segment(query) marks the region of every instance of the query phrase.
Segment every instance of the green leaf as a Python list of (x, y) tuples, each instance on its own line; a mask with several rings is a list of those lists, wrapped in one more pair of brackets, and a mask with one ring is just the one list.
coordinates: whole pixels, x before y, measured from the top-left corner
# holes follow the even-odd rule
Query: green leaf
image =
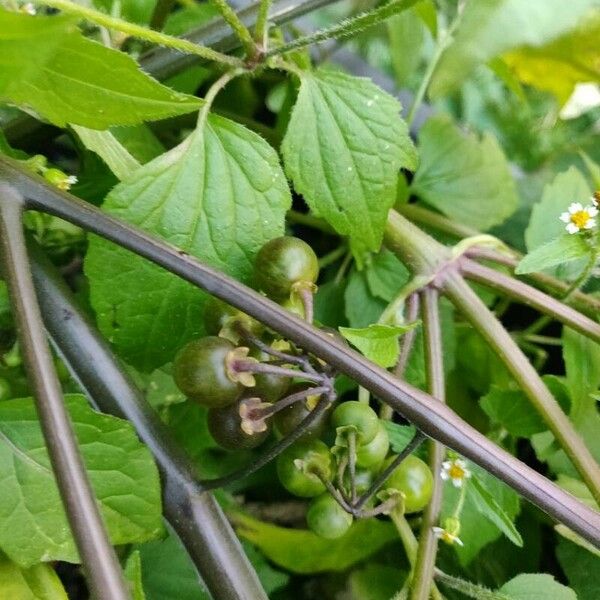
[(149, 24), (156, 2), (156, 0), (94, 0), (93, 4), (97, 7), (104, 10), (107, 14), (118, 14), (125, 20), (141, 24)]
[(577, 596), (573, 590), (557, 582), (551, 575), (543, 574), (521, 574), (504, 584), (499, 590), (514, 600), (577, 600)]
[(408, 133), (408, 128), (399, 115), (400, 103), (369, 80), (323, 69), (311, 73), (302, 73), (299, 93), (282, 146), (285, 168), (296, 189), (304, 198), (313, 211), (329, 222), (339, 234), (349, 236), (352, 248), (357, 260), (362, 261), (365, 252), (379, 250), (388, 212), (394, 203), (398, 170), (404, 168), (415, 170), (417, 163), (416, 152)]
[(589, 552), (580, 546), (572, 542), (561, 539), (558, 544), (556, 552), (559, 563), (566, 575), (569, 583), (577, 595), (578, 600), (597, 600), (600, 596), (600, 557)]
[(361, 271), (353, 270), (348, 279), (344, 295), (345, 303), (345, 314), (350, 325), (357, 328), (366, 327), (376, 322), (381, 315), (387, 304), (386, 302), (375, 296), (369, 288), (366, 274), (366, 270)]
[[(40, 561), (64, 560), (77, 563), (78, 557), (54, 479), (34, 404), (31, 398), (4, 401), (0, 403), (0, 493), (0, 549), (21, 566), (28, 567)], [(157, 536), (162, 531), (160, 483), (157, 470), (149, 452), (139, 441), (132, 427), (127, 421), (94, 412), (82, 395), (67, 395), (65, 399), (89, 476), (113, 544), (125, 544), (145, 541)]]
[(396, 453), (400, 454), (416, 434), (416, 428), (411, 425), (400, 425), (388, 420), (382, 421), (388, 433), (391, 449)]
[(373, 563), (369, 563), (361, 569), (353, 571), (350, 577), (351, 600), (390, 600), (395, 593), (401, 588), (406, 579), (407, 573), (390, 566)]
[(106, 47), (81, 35), (73, 19), (61, 16), (32, 16), (0, 10), (0, 100), (30, 108), (59, 127), (70, 123), (94, 129), (104, 129), (112, 125), (129, 125), (184, 114), (198, 109), (202, 102), (196, 98), (177, 93), (162, 85), (141, 71), (135, 61), (126, 54)]
[(99, 131), (74, 125), (73, 128), (87, 149), (96, 153), (108, 166), (118, 179), (122, 180), (128, 178), (136, 169), (140, 167), (140, 164), (115, 137), (110, 131)]
[(582, 235), (561, 234), (563, 235), (538, 247), (529, 253), (521, 260), (516, 269), (516, 274), (523, 274), (540, 271), (576, 260), (582, 259), (590, 255), (591, 248)]
[(146, 600), (146, 596), (144, 592), (142, 578), (142, 569), (140, 553), (136, 549), (128, 558), (125, 566), (124, 573), (129, 586), (132, 597), (132, 600)]
[[(289, 190), (275, 151), (259, 136), (238, 124), (211, 114), (183, 143), (137, 170), (110, 193), (103, 206), (105, 211), (161, 237), (184, 251), (245, 282), (251, 278), (254, 256), (266, 241), (283, 234), (285, 214), (291, 203)], [(141, 258), (94, 236), (84, 265), (90, 281), (91, 302), (96, 312), (99, 326), (126, 360), (141, 370), (149, 371), (171, 360), (179, 347), (202, 332), (202, 311), (205, 295), (192, 285)]]
[(370, 264), (365, 267), (364, 271), (369, 288), (373, 295), (388, 302), (392, 301), (409, 280), (410, 274), (408, 270), (400, 260), (389, 250), (383, 248), (378, 254), (374, 255)]
[(523, 547), (523, 540), (512, 520), (497, 502), (492, 494), (487, 490), (482, 482), (476, 475), (472, 475), (471, 480), (466, 484), (469, 486), (468, 491), (472, 496), (481, 514), (496, 525), (506, 536), (511, 542), (520, 547)]
[(566, 371), (566, 383), (571, 395), (572, 405), (570, 417), (576, 424), (589, 411), (594, 412), (596, 400), (591, 397), (591, 393), (597, 391), (600, 384), (600, 344), (566, 327), (563, 330), (563, 355)]
[(28, 568), (21, 568), (0, 553), (0, 595), (7, 600), (68, 600), (66, 592), (60, 580), (51, 566), (47, 564), (38, 564)]
[(426, 25), (418, 13), (417, 8), (413, 7), (389, 19), (386, 24), (389, 42), (389, 49), (392, 68), (396, 80), (400, 86), (406, 85), (407, 80), (412, 76), (423, 58), (423, 47), (425, 40)]
[[(195, 567), (182, 544), (175, 535), (171, 534), (163, 540), (150, 542), (139, 546), (139, 554), (141, 558), (141, 573), (147, 600), (209, 600), (211, 597), (199, 577)], [(274, 592), (287, 584), (289, 579), (288, 575), (272, 567), (261, 553), (248, 542), (242, 540), (242, 545), (259, 578), (264, 589), (269, 596)]]
[(503, 57), (513, 73), (526, 84), (553, 93), (561, 104), (565, 103), (571, 95), (577, 83), (600, 82), (600, 71), (599, 67), (600, 53), (597, 42), (600, 32), (600, 15), (592, 13), (580, 23), (578, 27), (550, 43), (540, 47), (524, 47), (509, 53)]
[(517, 206), (518, 200), (516, 189), (507, 160), (496, 139), (487, 133), (480, 139), (474, 134), (465, 134), (458, 129), (447, 116), (437, 116), (428, 120), (419, 133), (419, 144), (420, 164), (411, 185), (412, 192), (429, 204), (460, 223), (482, 230), (486, 230), (501, 223), (513, 213)]
[(435, 70), (430, 87), (430, 94), (435, 98), (455, 90), (477, 65), (484, 63), (504, 52), (521, 46), (536, 47), (542, 46), (575, 26), (580, 18), (592, 7), (596, 4), (596, 0), (572, 0), (566, 4), (563, 0), (529, 0), (525, 2), (518, 0), (480, 0), (466, 3), (458, 29), (455, 33), (453, 42), (444, 53)]
[(399, 353), (399, 336), (416, 327), (419, 323), (415, 322), (407, 325), (399, 326), (391, 326), (379, 324), (372, 324), (365, 328), (357, 328), (339, 327), (339, 330), (345, 338), (361, 352), (368, 359), (385, 368), (393, 366), (397, 361)]
[(147, 600), (210, 600), (210, 595), (199, 578), (194, 565), (176, 535), (172, 534), (162, 540), (149, 542), (138, 547), (142, 565), (142, 581)]
[[(560, 173), (548, 184), (544, 188), (541, 200), (533, 206), (529, 223), (525, 233), (525, 240), (528, 251), (530, 252), (551, 241), (561, 237), (565, 232), (565, 224), (560, 219), (561, 213), (567, 210), (572, 202), (588, 203), (592, 192), (584, 176), (575, 167), (570, 167), (567, 171)], [(581, 271), (581, 260), (573, 264), (561, 265), (549, 270), (554, 274), (561, 276), (576, 274)]]
[(501, 425), (513, 436), (527, 438), (536, 433), (546, 431), (547, 427), (540, 416), (531, 405), (521, 390), (509, 390), (493, 387), (480, 401), (481, 406), (492, 422)]
[(391, 522), (373, 520), (363, 520), (355, 521), (346, 534), (340, 538), (333, 540), (326, 540), (307, 530), (285, 528), (263, 522), (241, 513), (235, 513), (233, 517), (239, 535), (259, 548), (266, 557), (274, 563), (294, 573), (305, 574), (321, 573), (331, 571), (342, 571), (372, 555), (398, 536)]

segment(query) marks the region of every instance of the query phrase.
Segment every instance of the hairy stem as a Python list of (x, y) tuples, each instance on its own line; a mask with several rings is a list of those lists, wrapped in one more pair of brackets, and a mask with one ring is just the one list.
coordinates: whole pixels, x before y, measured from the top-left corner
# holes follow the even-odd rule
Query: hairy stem
[(348, 19), (330, 28), (320, 30), (312, 34), (298, 38), (288, 43), (273, 49), (267, 52), (267, 57), (284, 54), (294, 50), (298, 49), (331, 39), (343, 39), (348, 38), (365, 29), (378, 24), (391, 17), (411, 7), (417, 0), (391, 0), (390, 2), (373, 10)]
[(435, 575), (435, 580), (453, 590), (457, 591), (461, 594), (475, 600), (511, 600), (512, 596), (510, 597), (500, 592), (494, 591), (477, 584), (455, 577), (449, 575), (436, 568)]
[(267, 50), (268, 28), (268, 16), (270, 7), (272, 3), (272, 0), (261, 0), (255, 25), (254, 32), (254, 39), (265, 51)]
[[(433, 474), (434, 480), (433, 490), (431, 499), (423, 514), (419, 543), (413, 570), (412, 586), (410, 596), (410, 600), (428, 600), (432, 584), (437, 551), (437, 540), (433, 528), (438, 521), (442, 500), (443, 486), (439, 475), (445, 452), (445, 447), (432, 439), (428, 444), (429, 460), (429, 466)], [(443, 353), (439, 307), (439, 299), (438, 292), (431, 288), (426, 288), (421, 295), (423, 308), (424, 342), (426, 371), (429, 394), (441, 402), (445, 402), (445, 382), (443, 360)]]
[[(505, 274), (467, 259), (462, 262), (461, 267), (463, 274), (468, 278), (509, 296), (559, 321), (595, 341), (600, 343), (600, 324), (582, 314), (560, 301), (520, 281)], [(528, 334), (537, 332), (527, 328), (524, 333)]]
[(207, 47), (196, 44), (185, 39), (174, 37), (124, 20), (78, 4), (69, 0), (32, 0), (36, 3), (60, 10), (68, 14), (80, 17), (97, 25), (121, 32), (133, 37), (186, 53), (195, 55), (207, 60), (238, 67), (242, 67), (244, 63), (240, 59), (223, 54)]
[(222, 16), (224, 20), (228, 23), (242, 44), (248, 58), (254, 57), (256, 53), (256, 45), (249, 30), (228, 3), (227, 0), (210, 0), (210, 3), (215, 6)]
[(448, 273), (444, 283), (444, 292), (484, 338), (501, 359), (544, 420), (580, 474), (596, 500), (600, 502), (600, 468), (571, 422), (562, 410), (536, 371), (518, 346), (501, 324), (458, 273)]

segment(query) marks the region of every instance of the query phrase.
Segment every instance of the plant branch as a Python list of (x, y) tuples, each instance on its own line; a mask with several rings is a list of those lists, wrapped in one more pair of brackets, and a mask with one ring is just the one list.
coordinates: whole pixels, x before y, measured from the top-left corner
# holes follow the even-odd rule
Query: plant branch
[(44, 5), (84, 19), (97, 25), (121, 32), (133, 37), (166, 47), (197, 56), (204, 59), (238, 67), (243, 67), (243, 61), (235, 57), (226, 55), (207, 47), (196, 44), (185, 39), (172, 36), (114, 17), (93, 9), (75, 3), (70, 0), (33, 0), (37, 4)]
[(268, 28), (268, 15), (272, 0), (260, 0), (260, 4), (254, 30), (254, 40), (265, 50), (267, 50)]
[[(446, 449), (436, 441), (430, 440), (428, 445), (429, 459), (429, 466), (433, 474), (434, 479), (432, 497), (423, 514), (418, 548), (413, 569), (412, 586), (410, 596), (410, 600), (428, 600), (433, 580), (437, 549), (437, 540), (433, 528), (438, 522), (442, 500), (443, 488), (442, 482), (439, 476)], [(423, 308), (422, 313), (423, 318), (425, 359), (427, 381), (429, 393), (441, 402), (445, 402), (445, 382), (438, 292), (431, 288), (426, 288), (421, 294)]]
[(505, 274), (465, 258), (461, 264), (462, 273), (470, 279), (493, 289), (536, 309), (541, 312), (552, 317), (596, 342), (600, 342), (600, 324), (582, 314), (560, 301), (520, 281)]
[(444, 283), (444, 292), (484, 338), (504, 363), (549, 428), (580, 474), (596, 500), (600, 502), (600, 468), (571, 422), (562, 410), (534, 368), (509, 334), (458, 273), (449, 273)]
[[(457, 223), (438, 213), (415, 204), (406, 204), (398, 207), (398, 212), (412, 221), (418, 223), (427, 228), (431, 228), (458, 238), (473, 237), (478, 236), (482, 233), (465, 225)], [(474, 248), (468, 250), (467, 255), (509, 266), (513, 270), (523, 256), (512, 248), (511, 250), (512, 257), (500, 253), (488, 248)], [(569, 292), (569, 284), (544, 273), (531, 273), (523, 276), (543, 289), (560, 297), (564, 300), (564, 295)], [(589, 317), (594, 318), (600, 311), (600, 299), (579, 291), (574, 291), (568, 299), (570, 304)]]
[(10, 186), (0, 182), (0, 256), (2, 271), (9, 290), (11, 307), (18, 330), (18, 337), (29, 381), (31, 382), (36, 408), (50, 461), (72, 534), (82, 561), (88, 583), (94, 597), (100, 600), (129, 600), (130, 596), (115, 553), (112, 547), (87, 474), (58, 380), (47, 341), (28, 261), (22, 222), (24, 202), (20, 194)]
[(378, 24), (391, 17), (409, 8), (416, 3), (416, 0), (391, 0), (390, 2), (371, 11), (363, 13), (351, 18), (347, 19), (332, 27), (318, 31), (309, 35), (303, 36), (283, 45), (268, 51), (266, 55), (268, 57), (285, 54), (291, 51), (295, 50), (331, 39), (343, 39), (348, 38), (368, 28)]
[(406, 118), (409, 129), (413, 122), (417, 112), (421, 105), (426, 93), (436, 68), (442, 56), (453, 40), (453, 34), (459, 24), (462, 13), (460, 9), (447, 30), (439, 28), (438, 37), (433, 54), (414, 97), (413, 102)]
[(262, 322), (281, 335), (355, 380), (388, 404), (426, 434), (458, 452), (495, 475), (556, 519), (562, 522), (591, 543), (600, 546), (600, 516), (594, 511), (495, 444), (441, 403), (369, 361), (347, 346), (295, 316), (255, 291), (184, 253), (175, 247), (139, 229), (102, 212), (97, 208), (51, 186), (40, 177), (27, 172), (18, 162), (0, 155), (0, 177), (21, 192), (26, 199), (28, 208), (52, 214), (93, 232), (157, 264)]
[(435, 580), (453, 590), (457, 591), (466, 596), (475, 600), (511, 600), (515, 596), (508, 596), (500, 592), (495, 591), (462, 579), (448, 575), (437, 568), (435, 571)]
[(250, 32), (248, 28), (246, 27), (237, 14), (231, 7), (226, 0), (210, 0), (210, 3), (219, 11), (223, 18), (233, 30), (245, 49), (247, 58), (251, 58), (255, 56), (257, 48)]
[(93, 404), (101, 411), (130, 421), (140, 438), (154, 456), (161, 475), (164, 515), (180, 538), (214, 600), (266, 600), (266, 596), (258, 579), (225, 515), (211, 493), (205, 492), (198, 482), (199, 476), (196, 467), (173, 441), (169, 431), (114, 356), (106, 343), (77, 303), (71, 292), (37, 244), (31, 243), (29, 249), (32, 260), (34, 280), (46, 328), (61, 356)]

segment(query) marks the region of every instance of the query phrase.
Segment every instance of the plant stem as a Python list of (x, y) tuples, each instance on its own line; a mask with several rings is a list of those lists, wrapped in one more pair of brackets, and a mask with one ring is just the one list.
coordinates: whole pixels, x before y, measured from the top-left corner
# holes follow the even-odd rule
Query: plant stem
[(474, 237), (480, 235), (481, 232), (463, 224), (455, 222), (441, 214), (426, 208), (418, 204), (403, 204), (395, 208), (398, 212), (412, 221), (420, 224), (426, 227), (430, 227), (439, 231), (458, 238)]
[(257, 292), (162, 240), (101, 211), (92, 205), (53, 187), (40, 177), (29, 172), (17, 161), (0, 154), (0, 179), (20, 192), (26, 198), (26, 208), (56, 216), (103, 237), (143, 257), (266, 324), (273, 330), (353, 379), (388, 404), (427, 435), (439, 441), (489, 471), (554, 518), (562, 522), (589, 542), (600, 547), (600, 515), (503, 449), (496, 445), (444, 405), (436, 401), (427, 394), (372, 363), (355, 351), (297, 317)]
[(391, 17), (409, 8), (416, 3), (416, 0), (391, 0), (390, 2), (373, 10), (345, 20), (338, 24), (330, 28), (320, 30), (312, 34), (298, 38), (288, 43), (268, 51), (266, 55), (268, 57), (284, 54), (294, 50), (331, 39), (343, 39), (348, 38), (365, 29), (378, 24)]
[(332, 251), (319, 258), (319, 268), (322, 269), (336, 262), (340, 259), (345, 256), (348, 251), (346, 245), (341, 245)]
[[(574, 280), (560, 297), (563, 302), (567, 301), (582, 287), (583, 287), (590, 277), (598, 258), (598, 252), (594, 251), (590, 257), (582, 273)], [(536, 334), (545, 328), (552, 320), (546, 316), (544, 316), (535, 321), (534, 323), (525, 329), (523, 333), (528, 334)]]
[(512, 596), (510, 597), (500, 592), (498, 592), (459, 578), (451, 576), (437, 569), (435, 570), (435, 579), (440, 583), (458, 592), (475, 600), (511, 600)]
[(197, 120), (196, 128), (199, 129), (203, 126), (214, 101), (220, 91), (234, 78), (243, 72), (241, 68), (237, 68), (225, 72), (210, 86), (204, 98), (205, 102), (200, 109)]
[[(185, 455), (173, 441), (167, 428), (125, 371), (89, 318), (77, 304), (66, 284), (37, 244), (27, 244), (32, 259), (34, 280), (46, 328), (61, 356), (96, 409), (129, 421), (154, 457), (161, 476), (163, 513), (179, 537), (214, 600), (266, 600), (266, 596), (257, 577), (225, 515), (211, 493), (205, 493), (197, 481), (198, 473), (202, 468)], [(90, 537), (90, 527), (86, 522), (86, 536)], [(94, 567), (97, 561), (97, 554), (94, 558)]]
[[(432, 496), (430, 501), (424, 512), (415, 563), (413, 569), (412, 586), (410, 596), (410, 600), (428, 600), (433, 580), (437, 549), (437, 540), (433, 528), (438, 521), (442, 500), (443, 486), (439, 476), (446, 449), (433, 439), (428, 442), (429, 460), (429, 466), (433, 474), (434, 480)], [(428, 388), (429, 393), (440, 402), (445, 402), (445, 382), (443, 360), (443, 353), (439, 307), (439, 299), (438, 292), (431, 288), (426, 288), (421, 294), (423, 308), (424, 342), (426, 371)]]
[(331, 235), (336, 235), (336, 233), (328, 223), (322, 219), (311, 214), (308, 214), (293, 210), (289, 210), (286, 216), (287, 220), (293, 223), (310, 227)]
[(261, 0), (257, 17), (254, 30), (254, 39), (265, 51), (267, 50), (268, 30), (268, 15), (272, 0)]
[[(398, 510), (394, 510), (389, 514), (397, 530), (405, 550), (409, 562), (412, 568), (414, 569), (417, 557), (418, 547), (418, 542), (410, 526), (403, 513)], [(442, 600), (444, 599), (434, 583), (431, 588), (431, 598), (434, 600)]]
[(246, 52), (247, 58), (252, 58), (256, 56), (256, 45), (248, 28), (246, 27), (237, 14), (231, 7), (226, 0), (210, 0), (210, 3), (214, 5), (220, 13), (225, 21), (228, 23), (242, 44)]
[[(412, 221), (458, 238), (473, 237), (481, 235), (479, 231), (455, 222), (440, 214), (415, 204), (407, 204), (397, 207), (398, 212)], [(545, 290), (561, 297), (569, 291), (570, 285), (556, 278), (543, 273), (531, 273), (523, 276)], [(576, 290), (569, 295), (569, 303), (588, 316), (594, 319), (600, 311), (600, 299)], [(514, 269), (523, 256), (512, 248), (513, 259), (490, 249), (474, 248), (467, 254), (481, 258), (509, 266)]]
[(559, 405), (519, 347), (500, 323), (458, 273), (448, 273), (444, 283), (444, 292), (484, 338), (504, 363), (543, 419), (580, 474), (596, 500), (600, 502), (600, 468), (571, 422), (561, 409)]
[(96, 10), (79, 5), (69, 0), (32, 0), (36, 3), (60, 10), (68, 14), (75, 15), (100, 26), (115, 30), (149, 42), (198, 56), (207, 60), (238, 67), (243, 67), (243, 62), (238, 58), (229, 56), (216, 51), (210, 48), (196, 44), (185, 39), (174, 37), (106, 14)]
[(406, 119), (408, 126), (412, 125), (417, 112), (421, 105), (436, 68), (443, 54), (452, 41), (454, 32), (458, 26), (462, 14), (460, 10), (459, 11), (447, 30), (439, 29), (438, 38), (434, 52), (421, 81)]
[[(557, 320), (595, 341), (600, 343), (600, 324), (587, 317), (560, 301), (520, 281), (505, 274), (465, 258), (461, 264), (462, 272), (470, 279), (516, 299)], [(526, 328), (523, 333), (529, 334), (538, 332), (533, 328)], [(574, 287), (569, 293), (572, 293), (578, 288)]]
[(90, 482), (56, 373), (44, 327), (28, 259), (22, 221), (25, 200), (18, 192), (6, 184), (0, 182), (0, 266), (9, 291), (11, 312), (14, 316), (22, 355), (49, 458), (69, 527), (82, 562), (91, 593), (99, 600), (129, 600), (130, 596)]

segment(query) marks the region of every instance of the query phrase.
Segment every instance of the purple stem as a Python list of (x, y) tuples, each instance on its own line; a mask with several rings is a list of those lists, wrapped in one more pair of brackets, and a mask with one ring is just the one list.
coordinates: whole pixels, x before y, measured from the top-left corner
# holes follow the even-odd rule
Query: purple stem
[[(431, 439), (428, 444), (429, 456), (429, 465), (434, 477), (433, 493), (430, 501), (423, 514), (419, 543), (413, 573), (410, 600), (428, 600), (431, 591), (437, 551), (437, 539), (432, 528), (438, 521), (442, 499), (443, 486), (439, 476), (445, 453), (445, 446)], [(433, 397), (441, 402), (445, 402), (445, 378), (443, 360), (443, 351), (439, 307), (439, 295), (436, 289), (428, 287), (421, 292), (422, 306), (422, 314), (424, 329), (424, 340), (425, 360), (428, 390)]]
[(461, 266), (463, 274), (468, 278), (507, 295), (532, 307), (541, 312), (554, 318), (596, 342), (600, 342), (600, 324), (589, 318), (560, 301), (519, 280), (467, 259), (463, 261)]
[(572, 423), (563, 412), (555, 399), (527, 358), (507, 331), (465, 281), (459, 273), (453, 272), (447, 275), (443, 284), (444, 292), (458, 309), (484, 338), (504, 363), (535, 408), (539, 413), (584, 480), (597, 502), (600, 502), (600, 468)]

